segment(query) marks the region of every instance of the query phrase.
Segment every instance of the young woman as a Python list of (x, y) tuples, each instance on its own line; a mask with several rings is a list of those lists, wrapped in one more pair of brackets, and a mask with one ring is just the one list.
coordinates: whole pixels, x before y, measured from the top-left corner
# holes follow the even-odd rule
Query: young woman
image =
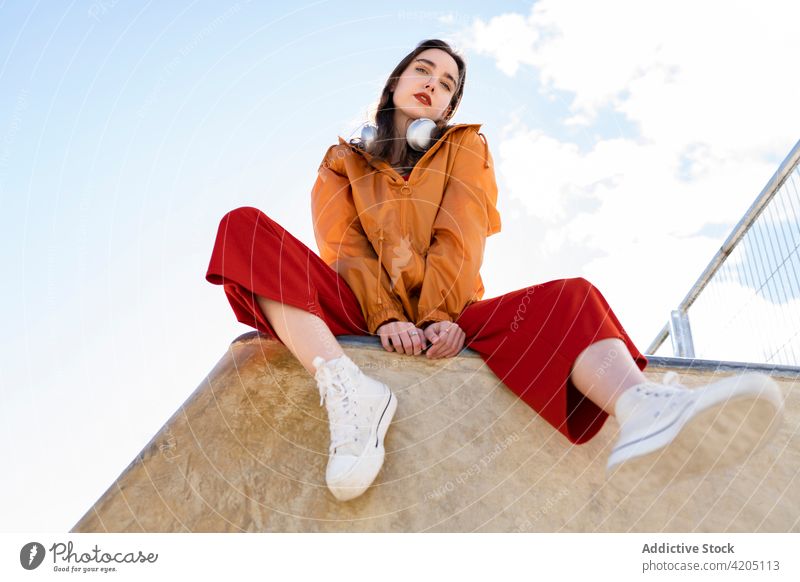
[[(552, 280), (485, 300), (480, 271), (486, 237), (501, 231), (492, 155), (479, 124), (449, 124), (465, 90), (466, 62), (446, 42), (426, 39), (397, 64), (383, 89), (375, 119), (376, 135), (367, 141), (339, 139), (324, 155), (311, 195), (314, 227), (320, 257), (259, 209), (244, 206), (227, 213), (221, 220), (206, 279), (223, 287), (238, 320), (285, 344), (315, 379), (328, 412), (331, 437), (326, 483), (338, 500), (359, 497), (375, 479), (384, 461), (383, 440), (398, 403), (390, 387), (368, 376), (343, 353), (335, 335), (379, 335), (384, 349), (414, 357), (445, 358), (455, 356), (466, 346), (479, 353), (499, 379), (575, 445), (592, 439), (611, 414), (620, 422), (620, 435), (607, 463), (608, 472), (629, 477), (629, 483), (667, 484), (672, 478), (745, 460), (779, 425), (783, 397), (770, 377), (750, 373), (691, 390), (677, 383), (675, 373), (667, 373), (661, 383), (650, 382), (642, 373), (648, 362), (633, 343), (599, 290), (583, 277)], [(432, 120), (435, 126), (425, 146), (408, 129), (420, 117)]]

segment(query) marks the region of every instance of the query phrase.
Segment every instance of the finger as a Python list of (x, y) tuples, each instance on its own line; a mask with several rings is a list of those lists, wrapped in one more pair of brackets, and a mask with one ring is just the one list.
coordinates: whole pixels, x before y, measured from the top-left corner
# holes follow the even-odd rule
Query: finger
[(447, 350), (448, 339), (446, 335), (440, 335), (437, 342), (432, 350), (433, 352), (431, 356), (433, 358), (439, 358), (443, 357)]
[(439, 334), (439, 338), (436, 344), (437, 349), (436, 351), (436, 355), (441, 358), (445, 354), (447, 353), (447, 347), (450, 340), (451, 335), (450, 328), (447, 328)]
[(441, 349), (440, 358), (445, 358), (449, 357), (452, 352), (453, 348), (452, 341), (452, 331), (444, 340), (443, 345)]
[(441, 349), (441, 337), (435, 334), (431, 340), (431, 346), (426, 355), (430, 358), (434, 358)]
[(453, 344), (452, 348), (450, 352), (450, 356), (455, 356), (460, 350), (463, 341), (462, 334), (460, 330), (456, 330), (454, 333)]
[(400, 338), (402, 342), (403, 348), (402, 352), (408, 355), (413, 355), (413, 344), (410, 336), (408, 332), (409, 331), (405, 331), (400, 333)]
[(380, 334), (380, 340), (383, 346), (386, 351), (393, 351), (393, 348), (390, 346), (388, 338), (386, 334)]
[(442, 351), (446, 338), (446, 334), (442, 327), (437, 324), (435, 324), (430, 328), (431, 338), (431, 346), (427, 354), (432, 358), (441, 356)]
[[(412, 334), (409, 332), (412, 344), (413, 351), (413, 355), (417, 355), (421, 353), (422, 349), (420, 338), (418, 333)], [(415, 330), (410, 330), (413, 331)]]
[(455, 350), (459, 337), (456, 329), (451, 327), (447, 335), (447, 340), (445, 345), (443, 349), (443, 357), (450, 357), (455, 354)]
[(463, 348), (465, 336), (464, 332), (459, 332), (454, 346), (451, 352), (448, 357), (453, 357), (459, 354)]
[(419, 338), (421, 346), (421, 350), (423, 350), (427, 349), (428, 345), (428, 341), (424, 333), (424, 331), (417, 328), (418, 333), (417, 337)]
[(399, 335), (396, 333), (390, 333), (391, 342), (395, 352), (402, 353), (402, 342)]
[(448, 327), (439, 334), (438, 342), (439, 346), (438, 352), (439, 357), (443, 357), (451, 346), (452, 345), (453, 331), (452, 327)]

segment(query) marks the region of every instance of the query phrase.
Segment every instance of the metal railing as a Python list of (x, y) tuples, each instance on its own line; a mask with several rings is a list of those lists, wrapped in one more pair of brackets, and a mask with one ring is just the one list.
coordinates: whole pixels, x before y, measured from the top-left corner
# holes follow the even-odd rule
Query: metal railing
[(696, 352), (703, 358), (733, 360), (799, 366), (800, 362), (800, 239), (800, 141), (798, 141), (679, 305), (671, 313), (669, 319), (646, 350), (646, 354), (663, 355), (666, 337), (672, 338), (672, 356), (694, 358)]

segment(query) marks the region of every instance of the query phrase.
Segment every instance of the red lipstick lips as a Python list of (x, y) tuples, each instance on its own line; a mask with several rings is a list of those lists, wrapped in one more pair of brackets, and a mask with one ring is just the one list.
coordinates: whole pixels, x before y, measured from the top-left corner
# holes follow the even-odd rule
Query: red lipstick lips
[(431, 105), (430, 98), (427, 94), (422, 93), (421, 93), (414, 94), (415, 99), (416, 98), (421, 102), (428, 106), (430, 106)]

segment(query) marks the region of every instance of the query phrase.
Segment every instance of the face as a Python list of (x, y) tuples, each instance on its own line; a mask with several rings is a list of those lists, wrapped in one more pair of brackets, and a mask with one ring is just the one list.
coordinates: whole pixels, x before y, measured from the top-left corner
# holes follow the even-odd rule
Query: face
[[(442, 49), (431, 48), (419, 53), (406, 68), (397, 81), (394, 91), (393, 99), (395, 106), (395, 120), (397, 128), (404, 128), (415, 119), (424, 117), (439, 121), (450, 112), (450, 103), (457, 89), (458, 67), (454, 59)], [(417, 94), (427, 95), (427, 100), (418, 98)]]

